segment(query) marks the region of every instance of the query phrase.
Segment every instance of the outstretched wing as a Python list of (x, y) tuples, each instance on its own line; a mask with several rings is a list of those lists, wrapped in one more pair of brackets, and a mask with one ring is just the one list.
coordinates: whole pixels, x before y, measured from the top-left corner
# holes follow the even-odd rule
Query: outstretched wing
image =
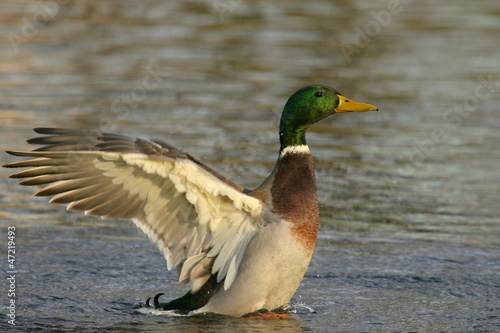
[(40, 196), (54, 196), (49, 202), (67, 204), (67, 209), (80, 211), (103, 218), (120, 219), (131, 219), (160, 249), (166, 258), (168, 269), (177, 268), (180, 283), (190, 282), (192, 292), (199, 290), (212, 275), (217, 274), (217, 282), (224, 280), (224, 289), (229, 288), (234, 280), (248, 243), (263, 224), (261, 201), (244, 193), (241, 187), (211, 170), (193, 156), (159, 141), (147, 141), (114, 134), (66, 129), (37, 128), (36, 133), (49, 135), (28, 140), (32, 144), (45, 145), (33, 151), (7, 151), (13, 155), (30, 157), (34, 159), (10, 163), (4, 167), (29, 167), (29, 169), (13, 174), (10, 178), (27, 178), (19, 184), (26, 185), (47, 185), (35, 195)]

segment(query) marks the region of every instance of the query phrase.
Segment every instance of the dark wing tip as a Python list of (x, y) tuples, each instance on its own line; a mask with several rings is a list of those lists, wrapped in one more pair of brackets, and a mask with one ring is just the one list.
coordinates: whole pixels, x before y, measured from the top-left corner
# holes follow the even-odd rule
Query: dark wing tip
[[(13, 156), (31, 156), (30, 152), (29, 151), (17, 150), (7, 150), (6, 153)], [(14, 164), (18, 163), (16, 162), (12, 162), (4, 165), (2, 166), (5, 167), (16, 167)]]
[[(15, 151), (8, 150), (4, 152), (6, 152), (6, 153), (10, 155), (17, 156)], [(8, 165), (7, 163), (6, 165)]]
[(70, 132), (74, 132), (77, 130), (73, 130), (58, 128), (38, 127), (40, 128), (34, 128), (33, 131), (39, 134), (64, 134)]
[[(183, 157), (179, 150), (168, 144), (160, 144), (154, 141), (148, 141), (118, 134), (108, 133), (92, 130), (69, 128), (59, 128), (39, 127), (32, 130), (41, 135), (26, 141), (31, 144), (40, 146), (32, 151), (35, 152), (72, 151), (96, 151), (126, 153), (143, 153), (147, 155), (162, 155), (170, 157)], [(10, 150), (6, 152), (15, 156), (35, 156), (31, 152)], [(18, 167), (19, 165), (8, 163), (4, 167)]]
[(52, 134), (58, 135), (67, 134), (72, 134), (76, 133), (83, 134), (100, 134), (100, 132), (89, 130), (79, 129), (59, 128), (39, 127), (40, 128), (35, 128), (33, 129), (36, 133), (45, 135)]

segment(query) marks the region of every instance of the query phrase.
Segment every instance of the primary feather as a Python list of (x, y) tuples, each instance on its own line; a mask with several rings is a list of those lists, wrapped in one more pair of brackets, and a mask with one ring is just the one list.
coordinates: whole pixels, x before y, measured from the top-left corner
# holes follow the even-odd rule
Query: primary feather
[(9, 151), (11, 155), (34, 157), (30, 160), (11, 163), (7, 167), (30, 167), (30, 169), (13, 174), (12, 178), (24, 178), (23, 185), (47, 185), (35, 194), (39, 196), (53, 196), (51, 203), (68, 204), (67, 209), (81, 211), (86, 214), (116, 219), (130, 219), (159, 247), (166, 259), (168, 269), (177, 268), (180, 283), (190, 283), (192, 292), (199, 290), (211, 275), (217, 275), (217, 282), (224, 281), (224, 288), (228, 289), (234, 280), (247, 245), (258, 229), (264, 225), (261, 201), (246, 194), (242, 188), (204, 166), (194, 157), (160, 141), (152, 142), (119, 135), (95, 132), (81, 132), (73, 130), (43, 128), (36, 131), (47, 136), (30, 139), (30, 143), (44, 146), (34, 151)]

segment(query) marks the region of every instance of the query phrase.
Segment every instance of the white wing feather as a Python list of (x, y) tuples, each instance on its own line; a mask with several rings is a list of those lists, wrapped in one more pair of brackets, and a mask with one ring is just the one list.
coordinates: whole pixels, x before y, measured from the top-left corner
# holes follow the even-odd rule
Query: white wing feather
[[(148, 154), (82, 150), (78, 151), (14, 151), (14, 155), (37, 157), (32, 160), (34, 165), (46, 164), (12, 175), (18, 178), (28, 178), (27, 185), (42, 184), (57, 181), (41, 190), (39, 195), (55, 195), (50, 202), (68, 203), (67, 210), (82, 210), (87, 214), (110, 218), (131, 219), (160, 249), (166, 258), (168, 270), (177, 268), (180, 283), (190, 282), (192, 292), (199, 290), (211, 275), (217, 274), (217, 282), (224, 280), (224, 288), (228, 289), (234, 280), (248, 244), (260, 227), (264, 225), (261, 201), (245, 194), (211, 173), (191, 159)], [(30, 166), (29, 161), (12, 163), (11, 167)]]

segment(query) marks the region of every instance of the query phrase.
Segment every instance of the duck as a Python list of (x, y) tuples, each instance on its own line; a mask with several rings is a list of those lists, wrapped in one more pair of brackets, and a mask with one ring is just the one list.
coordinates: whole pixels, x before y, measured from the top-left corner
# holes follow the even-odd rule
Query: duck
[(35, 132), (42, 135), (26, 142), (41, 146), (34, 150), (8, 150), (9, 154), (27, 159), (6, 164), (6, 168), (28, 168), (9, 176), (21, 180), (20, 185), (42, 185), (36, 196), (51, 196), (50, 203), (67, 204), (67, 211), (80, 211), (103, 219), (130, 220), (154, 242), (165, 257), (168, 270), (176, 270), (179, 283), (190, 288), (184, 296), (167, 302), (160, 302), (161, 292), (155, 297), (152, 305), (149, 298), (145, 306), (161, 310), (189, 314), (212, 313), (235, 317), (243, 317), (258, 313), (279, 313), (291, 299), (302, 281), (313, 255), (319, 228), (319, 208), (313, 159), (306, 141), (306, 131), (313, 124), (333, 114), (352, 112), (378, 111), (377, 107), (346, 98), (338, 91), (326, 85), (311, 85), (296, 91), (285, 104), (279, 126), (279, 150), (276, 165), (268, 177), (255, 190), (246, 189), (212, 169), (195, 156), (160, 140), (147, 140), (93, 130), (54, 128), (34, 128)]

